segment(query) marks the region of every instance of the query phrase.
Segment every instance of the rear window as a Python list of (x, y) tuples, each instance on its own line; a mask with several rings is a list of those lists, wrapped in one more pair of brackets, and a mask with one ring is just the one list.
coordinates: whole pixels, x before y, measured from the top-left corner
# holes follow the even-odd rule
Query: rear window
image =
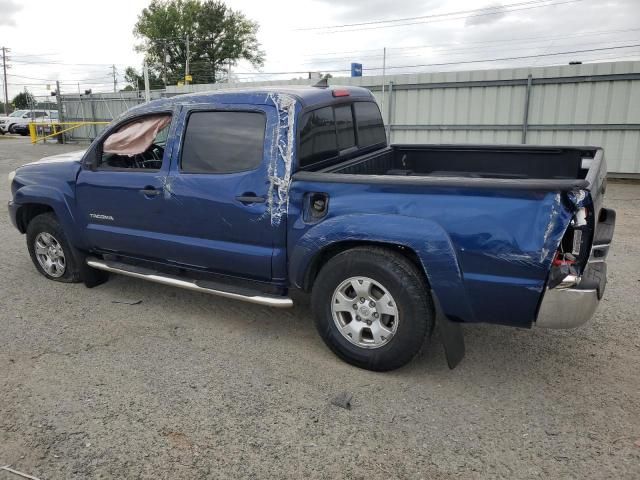
[(257, 112), (193, 112), (189, 117), (186, 129), (181, 159), (181, 171), (187, 173), (231, 173), (251, 170), (257, 168), (261, 163), (263, 154), (266, 120), (264, 114)]
[(337, 137), (337, 141), (339, 150), (344, 150), (356, 146), (355, 135), (353, 117), (351, 105), (344, 105), (335, 108), (334, 112), (336, 125)]
[(357, 122), (358, 140), (358, 146), (362, 148), (386, 142), (386, 134), (380, 111), (376, 103), (370, 102), (358, 102), (354, 104), (355, 117)]
[(306, 113), (303, 118), (300, 130), (300, 152), (299, 157), (301, 166), (309, 165), (325, 159), (331, 158), (337, 155), (338, 151), (333, 107), (325, 107), (314, 111)]
[(356, 147), (363, 148), (386, 143), (385, 129), (378, 106), (375, 102), (356, 102), (332, 107), (325, 107), (306, 113), (302, 119), (300, 129), (299, 161), (300, 167), (306, 167), (338, 156), (340, 152)]

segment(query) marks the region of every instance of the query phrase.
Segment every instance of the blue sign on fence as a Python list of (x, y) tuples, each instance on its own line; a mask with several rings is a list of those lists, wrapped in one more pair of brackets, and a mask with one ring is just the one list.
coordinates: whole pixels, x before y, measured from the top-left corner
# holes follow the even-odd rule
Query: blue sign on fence
[(361, 77), (362, 75), (362, 64), (358, 63), (351, 63), (351, 77)]

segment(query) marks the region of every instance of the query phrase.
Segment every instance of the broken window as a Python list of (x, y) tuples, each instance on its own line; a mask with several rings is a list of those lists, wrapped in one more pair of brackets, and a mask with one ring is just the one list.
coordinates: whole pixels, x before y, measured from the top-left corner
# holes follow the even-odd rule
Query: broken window
[(108, 136), (103, 144), (100, 168), (107, 169), (119, 169), (123, 168), (142, 169), (154, 171), (161, 168), (172, 115), (166, 114), (160, 115), (148, 115), (127, 123)]

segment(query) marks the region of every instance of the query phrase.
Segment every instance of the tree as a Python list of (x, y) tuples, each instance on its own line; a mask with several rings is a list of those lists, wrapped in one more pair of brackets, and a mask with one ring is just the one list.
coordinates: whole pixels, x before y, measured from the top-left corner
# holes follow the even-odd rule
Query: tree
[[(124, 76), (127, 86), (121, 91), (144, 90), (144, 78), (134, 67), (127, 67)], [(149, 74), (149, 79), (150, 89), (162, 89), (164, 86), (162, 79), (156, 74), (150, 71)]]
[(145, 42), (135, 48), (144, 53), (151, 72), (170, 83), (174, 83), (184, 80), (187, 43), (187, 35), (189, 39), (189, 72), (193, 77), (192, 83), (213, 83), (227, 77), (230, 67), (237, 65), (239, 60), (246, 60), (256, 67), (264, 65), (264, 54), (257, 39), (258, 24), (250, 20), (241, 12), (232, 10), (219, 0), (152, 0), (151, 4), (142, 11), (134, 28), (134, 34)]
[(14, 97), (11, 103), (15, 109), (28, 109), (33, 107), (36, 102), (35, 97), (31, 93), (27, 92), (21, 92)]

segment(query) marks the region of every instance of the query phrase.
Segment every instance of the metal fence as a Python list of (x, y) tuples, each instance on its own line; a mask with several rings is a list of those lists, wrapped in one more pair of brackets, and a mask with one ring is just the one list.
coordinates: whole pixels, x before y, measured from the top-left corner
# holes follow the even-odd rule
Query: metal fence
[[(381, 106), (393, 143), (473, 143), (579, 145), (604, 146), (610, 173), (640, 177), (640, 62), (609, 62), (605, 63), (546, 67), (430, 73), (379, 77), (331, 78), (329, 84), (356, 85), (370, 88)], [(143, 95), (135, 91), (120, 94), (63, 96), (64, 112), (75, 120), (110, 120), (135, 104), (144, 102)], [(167, 88), (166, 92), (152, 91), (152, 98), (201, 91), (292, 84), (310, 84), (311, 80), (287, 80), (229, 84), (192, 85)], [(87, 137), (96, 136), (94, 131), (78, 132)]]
[[(129, 92), (120, 92), (97, 94), (61, 94), (62, 116), (63, 122), (98, 122), (105, 121), (109, 122), (136, 105), (145, 103), (144, 92), (133, 91)], [(76, 128), (66, 135), (71, 140), (91, 140), (97, 136), (104, 127), (100, 125), (90, 125)], [(161, 98), (164, 94), (164, 90), (151, 91), (151, 99)]]

